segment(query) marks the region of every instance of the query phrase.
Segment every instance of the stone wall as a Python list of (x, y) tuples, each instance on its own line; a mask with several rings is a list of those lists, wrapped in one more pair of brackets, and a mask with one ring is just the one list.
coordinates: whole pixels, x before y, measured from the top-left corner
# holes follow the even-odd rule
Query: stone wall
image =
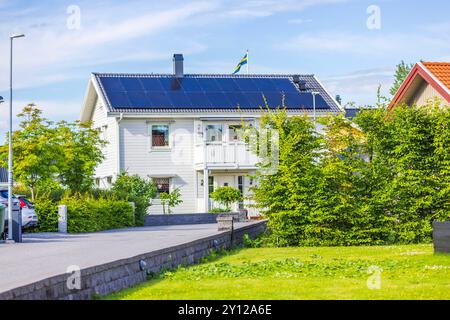
[(450, 221), (448, 222), (434, 222), (433, 225), (433, 235), (434, 247), (435, 253), (450, 253)]
[[(150, 215), (146, 216), (145, 221), (145, 226), (154, 226), (177, 225), (205, 224), (217, 223), (218, 214), (197, 213), (195, 214), (184, 214)], [(235, 219), (236, 221), (240, 220), (239, 213), (230, 213)]]
[[(161, 268), (170, 269), (175, 268), (180, 265), (188, 265), (195, 264), (215, 250), (223, 248), (227, 249), (234, 245), (238, 245), (242, 243), (245, 233), (253, 238), (262, 233), (266, 228), (266, 221), (259, 221), (236, 229), (232, 232), (225, 232), (188, 243), (147, 253), (142, 255), (105, 264), (81, 270), (81, 289), (70, 290), (67, 285), (70, 275), (66, 274), (53, 277), (15, 289), (0, 294), (0, 300), (86, 300), (98, 296), (104, 296), (134, 286), (147, 280), (147, 272), (160, 272)], [(141, 261), (146, 263), (146, 270), (141, 271)]]

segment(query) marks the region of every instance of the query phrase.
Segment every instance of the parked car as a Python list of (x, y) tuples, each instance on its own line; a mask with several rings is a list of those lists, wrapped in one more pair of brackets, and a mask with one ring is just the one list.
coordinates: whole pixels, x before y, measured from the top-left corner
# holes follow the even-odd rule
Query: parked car
[(19, 204), (21, 208), (22, 212), (22, 226), (24, 229), (32, 227), (37, 225), (38, 221), (38, 217), (35, 211), (34, 204), (28, 199), (25, 196), (21, 195), (16, 195), (17, 199), (19, 200)]
[[(13, 211), (17, 211), (22, 210), (22, 226), (25, 230), (25, 228), (29, 228), (36, 225), (38, 221), (37, 215), (36, 215), (33, 204), (27, 200), (30, 203), (28, 204), (24, 200), (22, 206), (19, 198), (13, 195)], [(0, 203), (4, 205), (8, 209), (8, 188), (0, 187)], [(5, 222), (5, 229), (9, 228), (8, 227), (8, 217), (6, 217)]]

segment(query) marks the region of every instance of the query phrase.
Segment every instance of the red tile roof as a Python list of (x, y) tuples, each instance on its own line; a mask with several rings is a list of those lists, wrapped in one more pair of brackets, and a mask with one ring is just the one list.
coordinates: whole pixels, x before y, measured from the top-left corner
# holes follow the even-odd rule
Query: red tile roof
[(442, 62), (423, 62), (422, 64), (445, 86), (449, 89), (450, 89), (450, 63)]

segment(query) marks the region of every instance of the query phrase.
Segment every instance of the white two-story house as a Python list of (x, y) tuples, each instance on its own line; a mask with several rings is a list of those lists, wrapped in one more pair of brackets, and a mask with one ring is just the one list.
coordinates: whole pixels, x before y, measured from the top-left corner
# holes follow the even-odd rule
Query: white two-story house
[[(154, 179), (159, 193), (179, 188), (184, 202), (174, 209), (174, 213), (192, 213), (207, 212), (213, 205), (208, 196), (214, 189), (221, 186), (237, 187), (246, 196), (252, 184), (251, 176), (257, 168), (258, 156), (250, 152), (237, 133), (243, 123), (258, 126), (265, 100), (271, 109), (280, 107), (283, 98), (288, 114), (320, 115), (341, 112), (340, 106), (314, 75), (230, 75), (208, 74), (183, 74), (183, 55), (174, 55), (174, 74), (92, 74), (81, 114), (81, 122), (92, 121), (94, 126), (108, 143), (104, 150), (105, 159), (96, 169), (96, 182), (100, 188), (108, 188), (121, 171)], [(156, 198), (149, 213), (161, 213), (162, 209)], [(240, 204), (240, 208), (248, 206), (245, 202)]]

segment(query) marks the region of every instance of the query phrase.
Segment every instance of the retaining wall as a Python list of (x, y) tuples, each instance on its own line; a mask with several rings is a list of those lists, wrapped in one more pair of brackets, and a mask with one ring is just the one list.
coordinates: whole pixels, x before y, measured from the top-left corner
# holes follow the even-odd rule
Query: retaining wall
[[(145, 226), (155, 226), (178, 225), (204, 224), (211, 224), (217, 222), (217, 218), (219, 214), (199, 213), (194, 214), (183, 214), (151, 215), (147, 215), (145, 219)], [(232, 215), (236, 221), (240, 221), (239, 220), (240, 213), (225, 213), (220, 215)]]
[(448, 222), (434, 222), (433, 225), (433, 235), (434, 247), (435, 253), (450, 253), (450, 221)]
[[(266, 227), (266, 220), (238, 228), (234, 232), (229, 231), (180, 245), (159, 250), (133, 257), (81, 270), (81, 289), (69, 290), (67, 284), (72, 275), (64, 274), (53, 277), (18, 288), (0, 294), (0, 300), (87, 300), (97, 296), (104, 296), (134, 286), (147, 280), (147, 272), (160, 272), (161, 268), (171, 269), (181, 265), (189, 265), (194, 264), (210, 254), (212, 250), (227, 249), (234, 245), (238, 245), (242, 243), (245, 233), (253, 238), (265, 231)], [(146, 261), (146, 270), (142, 271), (140, 267), (140, 261)]]

